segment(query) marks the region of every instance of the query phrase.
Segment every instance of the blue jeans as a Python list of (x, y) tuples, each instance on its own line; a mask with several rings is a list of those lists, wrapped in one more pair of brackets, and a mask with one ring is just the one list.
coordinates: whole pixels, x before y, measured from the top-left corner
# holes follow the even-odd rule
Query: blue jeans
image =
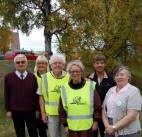
[(65, 133), (63, 125), (62, 126), (59, 122), (59, 117), (57, 116), (48, 116), (48, 126), (49, 136), (52, 137), (65, 137), (66, 135), (66, 133)]

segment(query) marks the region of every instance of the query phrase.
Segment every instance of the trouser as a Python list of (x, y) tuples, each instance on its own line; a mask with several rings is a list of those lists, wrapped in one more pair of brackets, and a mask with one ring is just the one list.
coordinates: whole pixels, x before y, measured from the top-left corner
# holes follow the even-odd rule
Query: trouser
[(91, 129), (89, 130), (79, 131), (75, 131), (69, 130), (68, 133), (68, 137), (90, 137), (90, 135)]
[(19, 137), (26, 137), (25, 132), (25, 124), (26, 124), (28, 131), (30, 137), (38, 137), (36, 125), (36, 122), (35, 111), (12, 111), (12, 117), (14, 125), (15, 130), (16, 132), (16, 136)]
[(96, 131), (92, 131), (91, 136), (92, 137), (98, 137), (99, 132), (100, 132), (100, 136), (103, 137), (104, 137), (104, 133), (105, 129), (102, 119), (98, 120), (98, 129)]
[(66, 135), (63, 125), (62, 126), (59, 122), (59, 117), (57, 116), (48, 116), (48, 126), (49, 136), (52, 137), (65, 137)]
[[(117, 137), (139, 137), (140, 133), (141, 132), (136, 132), (138, 133), (134, 133), (125, 135), (118, 135)], [(108, 118), (109, 122), (109, 124), (113, 125), (111, 124), (113, 124), (113, 119), (112, 118)], [(115, 135), (111, 135), (105, 134), (105, 136), (103, 137), (116, 137)]]
[(37, 130), (39, 137), (47, 137), (47, 131), (46, 133), (47, 126), (47, 125), (48, 124), (44, 123), (40, 118), (36, 120), (37, 126)]

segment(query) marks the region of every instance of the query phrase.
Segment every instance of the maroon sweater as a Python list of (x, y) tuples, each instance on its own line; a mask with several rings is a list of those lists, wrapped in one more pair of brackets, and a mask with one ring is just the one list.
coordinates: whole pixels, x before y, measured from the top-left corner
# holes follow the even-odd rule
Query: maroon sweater
[(35, 78), (34, 74), (28, 72), (28, 73), (25, 79), (23, 80), (20, 79), (15, 73), (16, 72), (11, 72), (13, 73), (10, 73), (5, 76), (4, 91), (5, 101), (5, 105), (6, 111), (29, 111), (38, 109), (38, 95), (37, 97), (36, 93), (38, 87), (36, 77)]

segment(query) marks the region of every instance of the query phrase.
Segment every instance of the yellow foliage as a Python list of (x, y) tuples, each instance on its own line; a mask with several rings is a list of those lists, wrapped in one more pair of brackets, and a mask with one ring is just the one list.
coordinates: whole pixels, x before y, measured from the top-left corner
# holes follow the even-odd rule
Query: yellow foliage
[(0, 51), (4, 53), (8, 50), (11, 37), (11, 32), (9, 28), (7, 27), (0, 27)]

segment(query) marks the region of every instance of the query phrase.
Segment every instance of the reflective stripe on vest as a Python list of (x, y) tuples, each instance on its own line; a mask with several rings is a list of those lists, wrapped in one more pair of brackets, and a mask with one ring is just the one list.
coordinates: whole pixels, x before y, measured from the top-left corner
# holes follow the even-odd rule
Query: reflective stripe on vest
[(51, 106), (58, 106), (60, 104), (57, 102), (53, 102), (45, 101), (45, 104), (47, 104)]
[(75, 120), (84, 119), (88, 119), (92, 118), (92, 115), (82, 115), (78, 116), (68, 116), (68, 119)]
[(90, 81), (90, 114), (93, 114), (94, 110), (94, 104), (93, 106), (94, 102), (94, 90), (93, 86), (94, 82), (92, 81)]
[(64, 103), (66, 108), (67, 105), (67, 96), (66, 91), (64, 86), (61, 87), (62, 90)]
[(47, 75), (45, 74), (43, 75), (44, 79), (44, 83), (46, 92), (47, 98), (48, 96), (48, 86)]

